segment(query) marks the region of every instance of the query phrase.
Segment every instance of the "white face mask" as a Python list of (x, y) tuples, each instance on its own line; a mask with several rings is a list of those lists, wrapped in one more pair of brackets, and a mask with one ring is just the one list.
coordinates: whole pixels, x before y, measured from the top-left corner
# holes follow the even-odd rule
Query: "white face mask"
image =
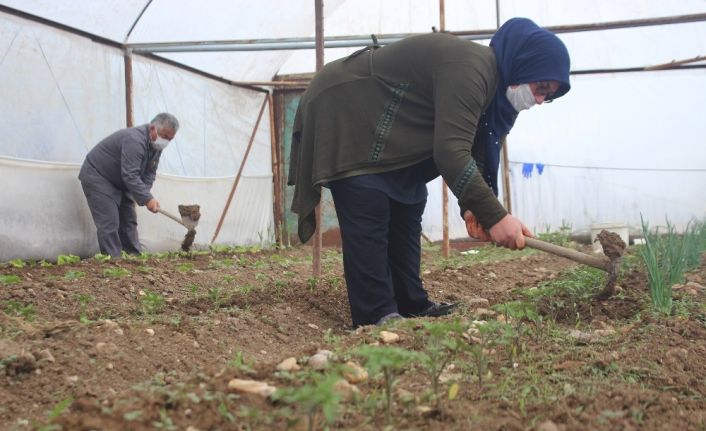
[(512, 86), (507, 88), (506, 95), (507, 98), (513, 107), (517, 112), (528, 109), (535, 105), (536, 101), (533, 93), (529, 85), (530, 84), (521, 84), (513, 88)]
[(156, 140), (152, 143), (153, 147), (158, 151), (161, 151), (165, 149), (168, 145), (170, 141), (164, 138), (158, 136)]

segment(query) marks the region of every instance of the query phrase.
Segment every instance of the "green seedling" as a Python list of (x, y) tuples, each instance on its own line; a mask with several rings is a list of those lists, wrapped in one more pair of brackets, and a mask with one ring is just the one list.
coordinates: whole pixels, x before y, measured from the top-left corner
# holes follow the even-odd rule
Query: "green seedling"
[(476, 368), (478, 373), (478, 381), (479, 389), (483, 389), (483, 376), (486, 374), (489, 360), (488, 355), (489, 351), (494, 345), (500, 329), (500, 323), (496, 321), (490, 321), (485, 323), (475, 326), (476, 330), (471, 338), (471, 344), (467, 345), (474, 359)]
[(187, 290), (190, 292), (193, 297), (197, 296), (201, 286), (197, 284), (191, 283), (186, 286)]
[(69, 254), (70, 255), (59, 255), (57, 258), (57, 265), (59, 265), (76, 264), (80, 262), (80, 257), (78, 256), (73, 255)]
[(39, 267), (44, 268), (53, 266), (53, 264), (43, 259), (37, 263)]
[(214, 287), (208, 290), (208, 297), (211, 301), (213, 303), (214, 309), (218, 310), (221, 306), (224, 298), (223, 299), (222, 291), (219, 287)]
[(235, 280), (235, 277), (231, 275), (224, 275), (222, 278), (223, 282), (226, 284), (228, 284)]
[(21, 281), (20, 277), (16, 275), (0, 275), (0, 283), (7, 285), (17, 283)]
[(298, 407), (307, 417), (307, 430), (312, 431), (315, 429), (317, 412), (322, 412), (326, 421), (329, 425), (333, 424), (336, 418), (341, 398), (340, 393), (335, 390), (335, 384), (342, 378), (334, 373), (324, 375), (317, 373), (312, 373), (308, 375), (310, 383), (294, 388), (287, 388), (278, 390), (272, 397), (274, 401), (281, 401)]
[(255, 288), (254, 286), (249, 284), (246, 284), (241, 286), (236, 290), (244, 294), (248, 294), (254, 290)]
[(151, 316), (158, 313), (162, 310), (165, 301), (164, 297), (160, 294), (153, 292), (149, 290), (145, 290), (145, 294), (141, 300), (141, 306), (143, 314)]
[(20, 259), (13, 259), (7, 262), (9, 266), (16, 268), (24, 268), (27, 264), (24, 260)]
[(263, 281), (267, 279), (267, 276), (265, 274), (261, 273), (257, 273), (255, 276), (255, 280), (259, 281)]
[(18, 301), (11, 300), (5, 302), (5, 313), (9, 315), (19, 316), (30, 322), (33, 321), (36, 316), (36, 312), (32, 304), (24, 304)]
[(341, 337), (334, 334), (332, 329), (328, 328), (324, 333), (323, 338), (325, 343), (329, 345), (337, 345), (341, 341)]
[(69, 270), (64, 275), (64, 279), (67, 280), (71, 281), (76, 280), (85, 276), (86, 274), (87, 273), (81, 271)]
[(79, 302), (80, 307), (80, 311), (79, 322), (86, 324), (90, 322), (90, 320), (87, 315), (87, 308), (89, 303), (94, 299), (91, 295), (81, 294), (76, 294), (76, 298)]
[(572, 227), (564, 222), (558, 231), (551, 231), (549, 226), (547, 226), (545, 232), (538, 234), (538, 238), (543, 241), (552, 243), (557, 245), (566, 247), (570, 245), (571, 241), (570, 235), (572, 230)]
[(181, 263), (176, 267), (179, 272), (186, 273), (192, 271), (194, 268), (194, 264), (190, 263)]
[(120, 267), (115, 267), (117, 268), (107, 268), (103, 270), (103, 277), (117, 278), (130, 275), (130, 271), (124, 268)]
[(111, 260), (111, 256), (105, 254), (99, 253), (95, 255), (94, 254), (94, 258), (97, 262), (101, 263), (104, 263), (109, 261)]
[(530, 322), (541, 325), (542, 320), (535, 308), (532, 304), (524, 301), (514, 301), (496, 305), (492, 308), (504, 314), (506, 324), (499, 324), (500, 334), (499, 342), (507, 346), (509, 355), (509, 364), (512, 366), (517, 356), (522, 353), (523, 347), (521, 341), (522, 337), (529, 331), (525, 323)]
[(246, 374), (254, 373), (254, 370), (252, 366), (252, 362), (246, 359), (242, 351), (236, 351), (234, 358), (227, 363), (229, 366)]
[(386, 424), (390, 424), (393, 391), (392, 390), (397, 376), (403, 372), (412, 363), (419, 362), (420, 358), (419, 354), (416, 352), (397, 347), (389, 346), (376, 346), (364, 345), (354, 349), (352, 353), (366, 359), (366, 367), (371, 376), (374, 376), (382, 373), (384, 381), (384, 388), (386, 400), (386, 409), (385, 414)]
[(307, 285), (309, 289), (310, 292), (312, 292), (316, 289), (318, 282), (318, 278), (316, 277), (309, 277), (307, 280)]
[(441, 398), (439, 388), (439, 379), (442, 373), (448, 364), (465, 345), (462, 335), (466, 327), (457, 320), (452, 322), (425, 322), (423, 325), (423, 331), (416, 332), (417, 341), (425, 345), (425, 351), (420, 353), (420, 361), (425, 368), (431, 379), (433, 393), (436, 404), (436, 408), (440, 409)]
[(48, 419), (47, 423), (36, 428), (37, 431), (53, 431), (62, 429), (59, 425), (55, 425), (51, 423), (64, 412), (73, 402), (73, 398), (70, 397), (62, 400), (53, 407), (52, 410), (47, 413)]
[(281, 294), (288, 285), (288, 281), (279, 280), (275, 280), (273, 284), (275, 290), (277, 294)]

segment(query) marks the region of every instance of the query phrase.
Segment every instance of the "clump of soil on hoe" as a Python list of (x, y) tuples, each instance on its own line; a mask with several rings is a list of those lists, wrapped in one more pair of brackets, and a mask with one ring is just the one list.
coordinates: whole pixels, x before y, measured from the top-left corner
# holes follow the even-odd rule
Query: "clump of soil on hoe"
[(186, 252), (188, 252), (193, 244), (196, 234), (195, 227), (201, 217), (199, 205), (179, 205), (178, 210), (185, 224), (188, 228), (188, 231), (181, 245), (181, 249)]

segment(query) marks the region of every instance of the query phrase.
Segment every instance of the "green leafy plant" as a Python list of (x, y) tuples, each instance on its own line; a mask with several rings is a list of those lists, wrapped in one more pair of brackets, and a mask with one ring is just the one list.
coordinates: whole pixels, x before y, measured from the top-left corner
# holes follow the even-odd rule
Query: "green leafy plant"
[(208, 290), (208, 297), (211, 301), (215, 310), (219, 309), (221, 307), (224, 297), (223, 299), (222, 291), (219, 287), (214, 287)]
[(16, 275), (0, 275), (0, 283), (8, 285), (17, 283), (21, 281), (20, 277)]
[(421, 363), (425, 368), (430, 377), (437, 410), (441, 407), (440, 404), (441, 398), (439, 388), (439, 378), (449, 362), (465, 347), (465, 341), (461, 338), (466, 327), (457, 320), (452, 322), (439, 321), (435, 322), (425, 322), (423, 325), (423, 331), (417, 331), (415, 334), (419, 341), (423, 342), (425, 347), (424, 351), (419, 353)]
[(99, 253), (95, 255), (94, 254), (94, 259), (100, 263), (104, 263), (110, 261), (112, 256)]
[(186, 285), (187, 290), (191, 293), (192, 296), (197, 296), (199, 291), (201, 288), (201, 286), (197, 284), (193, 283), (191, 283)]
[(47, 423), (36, 428), (37, 431), (53, 431), (63, 429), (58, 425), (51, 424), (58, 417), (74, 402), (72, 397), (67, 398), (62, 400), (55, 405), (47, 414), (48, 419)]
[(19, 302), (20, 301), (11, 300), (5, 302), (5, 314), (12, 315), (21, 317), (28, 321), (33, 321), (36, 316), (36, 312), (33, 305)]
[(308, 377), (309, 383), (303, 385), (298, 387), (280, 389), (272, 396), (273, 400), (280, 401), (297, 406), (300, 409), (307, 415), (307, 430), (312, 431), (315, 429), (317, 412), (323, 412), (326, 421), (329, 425), (333, 424), (337, 415), (340, 402), (342, 397), (335, 389), (336, 383), (342, 378), (335, 373), (332, 373), (323, 375), (318, 373), (311, 373)]
[(489, 360), (489, 354), (491, 349), (495, 344), (501, 325), (498, 321), (490, 321), (475, 326), (475, 331), (470, 331), (472, 333), (468, 347), (474, 359), (476, 368), (478, 375), (478, 381), (479, 389), (483, 389), (483, 378), (487, 371)]
[(8, 265), (15, 268), (24, 268), (27, 264), (24, 260), (20, 259), (13, 259), (9, 261), (8, 260)]
[(571, 241), (570, 235), (572, 230), (571, 226), (564, 221), (558, 231), (551, 231), (549, 226), (546, 227), (545, 232), (538, 234), (538, 238), (544, 241), (552, 243), (557, 245), (566, 247), (566, 246), (570, 245)]
[(246, 359), (242, 351), (237, 351), (234, 356), (235, 357), (226, 364), (231, 367), (244, 373), (249, 374), (254, 373), (254, 370), (252, 366), (252, 362)]
[(383, 378), (386, 401), (385, 419), (387, 424), (390, 424), (393, 391), (392, 390), (398, 375), (400, 374), (411, 364), (419, 361), (420, 355), (416, 352), (393, 346), (378, 346), (364, 345), (354, 349), (352, 353), (366, 359), (366, 367), (371, 376), (375, 376), (382, 372)]
[(59, 265), (76, 264), (80, 262), (80, 257), (78, 256), (73, 255), (69, 254), (70, 255), (59, 255), (57, 258), (57, 264)]
[(80, 311), (79, 321), (85, 324), (90, 322), (90, 319), (88, 318), (87, 309), (89, 303), (93, 301), (94, 298), (90, 295), (84, 294), (77, 294), (75, 298), (79, 301)]
[(141, 307), (143, 314), (148, 315), (153, 315), (158, 313), (162, 310), (165, 301), (164, 297), (160, 294), (149, 290), (145, 290), (145, 294), (141, 300)]
[(310, 292), (312, 292), (316, 289), (318, 282), (318, 278), (316, 277), (311, 277), (307, 278), (307, 285), (309, 289)]
[(184, 273), (192, 271), (194, 268), (194, 264), (192, 263), (181, 263), (176, 267), (179, 272), (183, 272)]
[(107, 268), (103, 270), (103, 277), (117, 278), (127, 276), (131, 274), (130, 271), (124, 268), (120, 267), (115, 267), (117, 268)]
[(64, 275), (64, 279), (67, 280), (71, 281), (76, 280), (85, 276), (86, 274), (87, 273), (81, 271), (69, 270)]

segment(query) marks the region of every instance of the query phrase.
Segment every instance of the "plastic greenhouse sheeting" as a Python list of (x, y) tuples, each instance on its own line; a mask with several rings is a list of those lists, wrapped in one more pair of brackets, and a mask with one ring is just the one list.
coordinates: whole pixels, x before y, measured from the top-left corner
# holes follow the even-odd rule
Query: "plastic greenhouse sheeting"
[[(60, 254), (74, 254), (86, 257), (98, 253), (98, 249), (94, 225), (77, 177), (79, 166), (74, 164), (40, 162), (0, 157), (0, 170), (3, 187), (0, 193), (0, 220), (4, 221), (0, 235), (0, 262), (14, 258), (37, 259), (51, 259)], [(274, 229), (272, 211), (272, 182), (270, 177), (245, 176), (241, 179), (218, 237), (219, 243), (238, 244), (267, 244), (273, 237)], [(210, 243), (233, 183), (234, 177), (208, 178), (184, 178), (158, 174), (153, 191), (160, 200), (161, 207), (178, 216), (178, 205), (198, 203), (201, 207), (202, 216), (197, 227), (196, 246)], [(186, 232), (184, 227), (162, 215), (151, 213), (143, 207), (137, 207), (140, 241), (145, 251), (178, 250)]]
[[(196, 2), (185, 0), (0, 0), (0, 5), (107, 39), (111, 43), (82, 36), (0, 10), (0, 154), (5, 187), (0, 193), (2, 202), (0, 252), (5, 257), (36, 255), (35, 246), (12, 239), (6, 232), (37, 232), (37, 238), (46, 238), (46, 257), (55, 252), (91, 253), (95, 238), (75, 173), (88, 150), (100, 139), (126, 125), (124, 52), (118, 45), (140, 43), (309, 37), (314, 36), (314, 2), (308, 0), (277, 1), (207, 0)], [(571, 93), (551, 104), (522, 113), (508, 140), (513, 212), (536, 231), (568, 223), (576, 230), (585, 230), (594, 222), (624, 222), (636, 227), (642, 212), (656, 225), (667, 217), (683, 227), (691, 217), (705, 217), (706, 153), (706, 125), (700, 103), (706, 96), (706, 68), (675, 71), (574, 75)], [(133, 58), (133, 119), (141, 125), (163, 110), (179, 117), (182, 127), (161, 161), (155, 194), (164, 204), (199, 203), (208, 213), (196, 242), (203, 242), (217, 215), (209, 213), (225, 204), (229, 185), (240, 166), (265, 95), (136, 54)], [(543, 26), (582, 24), (706, 13), (704, 0), (666, 2), (659, 0), (445, 0), (446, 30), (488, 30), (514, 16), (527, 16)], [(572, 70), (644, 67), (706, 55), (706, 23), (701, 22), (560, 34), (572, 55)], [(412, 33), (427, 32), (439, 25), (439, 0), (325, 0), (325, 36)], [(266, 111), (257, 131), (229, 217), (217, 242), (235, 243), (272, 240), (272, 166), (269, 117)], [(276, 75), (314, 71), (314, 50), (295, 51), (162, 53), (156, 56), (232, 81), (269, 81)], [(156, 249), (179, 245), (182, 227), (141, 210), (140, 219), (145, 246)], [(441, 239), (441, 187), (437, 181), (429, 184), (429, 200), (423, 221), (424, 232), (433, 239)], [(466, 236), (453, 196), (448, 204), (451, 238)], [(344, 56), (358, 48), (325, 49), (325, 62)], [(244, 200), (252, 214), (237, 214)], [(31, 212), (21, 208), (35, 205)]]

